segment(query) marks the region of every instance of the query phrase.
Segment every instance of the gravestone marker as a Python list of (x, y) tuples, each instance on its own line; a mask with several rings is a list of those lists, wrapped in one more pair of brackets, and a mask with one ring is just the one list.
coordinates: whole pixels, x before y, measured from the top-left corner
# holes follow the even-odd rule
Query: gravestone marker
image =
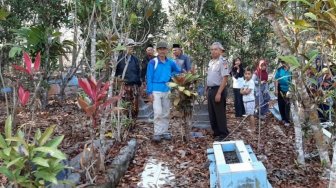
[(139, 112), (137, 120), (148, 122), (152, 121), (152, 120), (154, 117), (154, 113), (153, 108), (151, 103), (145, 103), (144, 99), (141, 97), (140, 96), (139, 103)]
[(202, 129), (211, 129), (209, 117), (208, 111), (207, 104), (199, 104), (194, 106), (194, 110), (192, 120), (192, 127)]
[(239, 187), (260, 188), (272, 188), (272, 187), (267, 179), (267, 175), (266, 170), (263, 164), (258, 161), (250, 146), (249, 145), (245, 145), (243, 141), (239, 140), (238, 141), (216, 142), (213, 143), (213, 148), (207, 149), (208, 160), (210, 161), (209, 165), (210, 177), (210, 188), (235, 188)]

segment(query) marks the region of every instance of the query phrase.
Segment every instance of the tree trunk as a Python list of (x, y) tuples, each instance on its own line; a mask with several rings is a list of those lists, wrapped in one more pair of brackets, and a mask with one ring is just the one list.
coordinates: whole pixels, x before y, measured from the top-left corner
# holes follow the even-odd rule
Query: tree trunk
[[(6, 85), (5, 84), (5, 80), (3, 79), (2, 70), (2, 66), (3, 54), (3, 50), (1, 50), (0, 55), (0, 80), (1, 84), (0, 89), (2, 85), (3, 90), (4, 88), (5, 90)], [(8, 117), (10, 115), (9, 108), (9, 103), (7, 95), (7, 92), (4, 91), (5, 101), (6, 107), (6, 111)]]
[(330, 175), (329, 188), (336, 188), (336, 142), (334, 142), (333, 151), (333, 156), (331, 168)]
[[(329, 168), (331, 164), (330, 159), (328, 153), (328, 146), (327, 142), (325, 142), (322, 130), (322, 127), (320, 126), (320, 122), (318, 117), (317, 106), (314, 102), (309, 96), (304, 83), (305, 78), (301, 78), (304, 77), (297, 72), (293, 72), (293, 78), (295, 86), (297, 90), (297, 94), (298, 98), (296, 102), (300, 103), (299, 107), (299, 111), (303, 112), (305, 112), (300, 114), (303, 116), (306, 114), (308, 118), (309, 116), (309, 122), (311, 126), (316, 144), (319, 154), (321, 162), (321, 164), (325, 164)], [(301, 117), (301, 120), (305, 118)], [(302, 126), (300, 125), (294, 125), (297, 126)]]
[(300, 165), (305, 165), (304, 151), (303, 148), (303, 138), (302, 131), (301, 122), (303, 122), (301, 116), (302, 118), (302, 112), (303, 114), (302, 108), (298, 108), (298, 103), (297, 101), (293, 101), (291, 105), (291, 113), (294, 124), (295, 136), (295, 146), (297, 153), (297, 160)]
[(185, 109), (182, 113), (183, 117), (182, 118), (182, 122), (181, 131), (182, 141), (188, 142), (190, 139), (190, 132), (191, 124), (192, 114), (192, 110), (190, 109), (186, 110)]
[(96, 56), (96, 36), (97, 26), (97, 22), (96, 17), (94, 17), (92, 22), (91, 31), (91, 68), (92, 74), (95, 78), (95, 72)]
[[(292, 101), (302, 104), (297, 107), (301, 107), (305, 108), (300, 110), (305, 112), (310, 119), (309, 119), (313, 132), (320, 158), (322, 164), (324, 164), (329, 167), (330, 165), (330, 160), (328, 154), (328, 146), (324, 140), (322, 131), (318, 117), (317, 111), (317, 107), (313, 100), (309, 96), (307, 91), (306, 91), (303, 75), (300, 75), (299, 70), (293, 70), (293, 80), (295, 85), (297, 98)], [(295, 54), (296, 52), (290, 45), (287, 39), (286, 41), (285, 35), (281, 27), (274, 14), (268, 14), (267, 17), (273, 27), (274, 32), (277, 36), (279, 40), (280, 44), (284, 50), (284, 54)], [(296, 125), (294, 121), (295, 126), (299, 127), (302, 125)], [(273, 7), (269, 7), (272, 9)]]
[(61, 55), (60, 54), (58, 58), (59, 60), (59, 71), (62, 73), (64, 70), (64, 65), (63, 56)]
[(78, 38), (78, 33), (77, 16), (77, 1), (75, 1), (74, 15), (75, 15), (73, 20), (74, 28), (73, 26), (74, 30), (74, 34), (73, 39), (74, 44), (72, 54), (72, 68), (76, 67), (77, 56), (77, 52)]

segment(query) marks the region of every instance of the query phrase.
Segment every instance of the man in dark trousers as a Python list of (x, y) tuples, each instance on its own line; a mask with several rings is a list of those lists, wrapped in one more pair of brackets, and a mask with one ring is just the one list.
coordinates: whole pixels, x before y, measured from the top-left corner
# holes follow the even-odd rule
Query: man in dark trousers
[(146, 75), (148, 62), (155, 57), (154, 54), (154, 49), (152, 44), (149, 44), (146, 49), (146, 55), (143, 60), (141, 64), (141, 79), (142, 83), (146, 82)]
[(185, 54), (183, 54), (182, 49), (180, 44), (173, 44), (173, 49), (172, 49), (174, 57), (176, 62), (180, 67), (183, 72), (187, 72), (191, 70), (191, 66), (192, 64), (190, 58), (190, 57)]
[(149, 44), (146, 49), (146, 55), (143, 60), (141, 64), (141, 80), (142, 84), (141, 89), (141, 95), (143, 98), (147, 98), (145, 90), (146, 90), (146, 78), (147, 66), (150, 60), (154, 58), (154, 49), (152, 44)]
[(130, 103), (131, 113), (132, 119), (136, 121), (137, 115), (138, 117), (139, 105), (138, 107), (139, 101), (139, 87), (141, 86), (140, 71), (140, 63), (138, 59), (138, 58), (133, 55), (133, 49), (135, 45), (135, 44), (134, 40), (130, 39), (128, 39), (125, 44), (126, 44), (126, 53), (121, 53), (118, 58), (118, 63), (116, 69), (115, 77), (120, 77), (123, 82), (121, 89), (122, 95), (124, 100)]
[(211, 58), (208, 68), (207, 83), (208, 110), (209, 114), (210, 123), (213, 131), (215, 140), (223, 140), (227, 135), (228, 137), (229, 132), (227, 128), (226, 112), (227, 82), (229, 76), (228, 61), (220, 55), (224, 49), (220, 42), (215, 42), (210, 46), (212, 60)]

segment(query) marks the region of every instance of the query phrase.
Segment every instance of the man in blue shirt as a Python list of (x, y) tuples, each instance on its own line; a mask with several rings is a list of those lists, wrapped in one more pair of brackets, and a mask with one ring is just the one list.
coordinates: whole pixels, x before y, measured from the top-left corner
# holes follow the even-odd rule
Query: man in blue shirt
[(167, 58), (168, 50), (168, 44), (165, 42), (158, 42), (157, 47), (158, 56), (149, 61), (147, 68), (147, 93), (149, 97), (149, 101), (153, 103), (154, 117), (154, 134), (152, 140), (158, 142), (162, 139), (171, 140), (171, 135), (168, 131), (169, 125), (169, 118), (170, 106), (169, 93), (170, 89), (167, 84), (171, 79), (172, 76), (177, 73), (180, 73), (181, 71), (178, 65), (171, 59)]
[(289, 92), (291, 82), (292, 80), (292, 74), (289, 69), (289, 65), (287, 64), (283, 61), (279, 60), (280, 64), (281, 62), (281, 67), (277, 69), (275, 76), (275, 94), (278, 95), (278, 105), (282, 120), (285, 126), (289, 126), (290, 122), (290, 102), (287, 96), (286, 97), (288, 90)]
[(175, 56), (175, 60), (176, 62), (180, 67), (183, 72), (187, 72), (191, 70), (191, 62), (190, 57), (184, 54), (183, 55), (182, 49), (180, 44), (173, 44), (173, 55)]

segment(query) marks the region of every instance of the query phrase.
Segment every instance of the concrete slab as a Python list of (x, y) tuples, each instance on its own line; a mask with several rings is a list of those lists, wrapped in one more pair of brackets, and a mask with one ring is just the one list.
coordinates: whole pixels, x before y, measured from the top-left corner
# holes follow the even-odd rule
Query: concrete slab
[(190, 132), (190, 136), (193, 138), (201, 138), (206, 137), (201, 133), (203, 132)]
[(169, 169), (164, 162), (158, 160), (154, 158), (150, 158), (147, 162), (147, 163), (141, 175), (141, 181), (136, 185), (140, 188), (157, 187), (162, 187), (165, 185), (169, 185), (174, 186), (174, 182), (175, 176)]
[(12, 92), (12, 88), (8, 87), (4, 87), (6, 88), (1, 88), (0, 91), (0, 93), (11, 93)]
[(210, 122), (206, 121), (202, 122), (193, 122), (192, 125), (193, 128), (204, 129), (211, 129)]
[(193, 128), (204, 129), (211, 129), (208, 112), (208, 109), (207, 104), (199, 104), (194, 106), (194, 111), (192, 119), (192, 126)]
[(282, 119), (279, 111), (279, 107), (277, 101), (273, 106), (273, 107), (269, 109), (270, 111), (277, 120), (281, 121)]
[(205, 121), (209, 122), (210, 120), (209, 119), (209, 115), (207, 114), (195, 114), (194, 118), (193, 116), (193, 121), (196, 121), (194, 122), (199, 121)]
[(137, 119), (141, 121), (151, 122), (154, 117), (154, 113), (153, 109), (152, 104), (145, 103), (143, 99), (141, 97), (139, 100), (139, 112), (138, 117)]

